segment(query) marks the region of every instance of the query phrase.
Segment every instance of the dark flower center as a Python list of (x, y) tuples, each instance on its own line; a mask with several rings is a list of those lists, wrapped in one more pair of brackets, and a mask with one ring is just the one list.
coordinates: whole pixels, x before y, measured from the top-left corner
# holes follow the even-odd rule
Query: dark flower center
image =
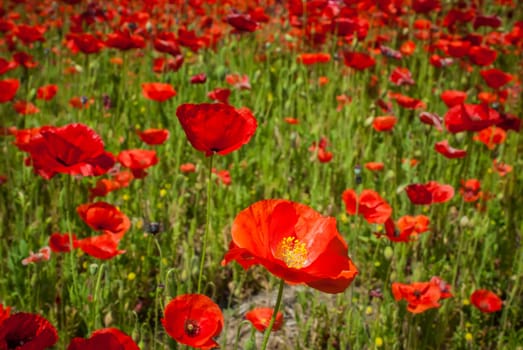
[(21, 346), (32, 341), (32, 337), (25, 337), (27, 338), (19, 339), (21, 338), (16, 338), (6, 339), (7, 346), (7, 350), (12, 350), (16, 349)]
[(185, 323), (185, 333), (190, 337), (196, 337), (200, 332), (200, 327), (197, 322), (198, 321), (192, 320), (187, 320)]

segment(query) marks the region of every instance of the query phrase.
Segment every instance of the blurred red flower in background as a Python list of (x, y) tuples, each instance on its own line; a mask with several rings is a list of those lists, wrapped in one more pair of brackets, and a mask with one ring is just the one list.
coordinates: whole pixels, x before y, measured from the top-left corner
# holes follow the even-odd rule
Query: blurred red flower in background
[(108, 350), (139, 350), (139, 348), (130, 336), (123, 332), (115, 328), (104, 328), (92, 332), (91, 337), (87, 339), (77, 337), (72, 339), (67, 349), (68, 350), (97, 350), (101, 349)]
[[(274, 308), (263, 307), (259, 307), (251, 310), (245, 314), (245, 317), (258, 331), (263, 332), (268, 328), (272, 317), (274, 312)], [(278, 312), (274, 323), (271, 331), (277, 331), (282, 328), (283, 322), (283, 314), (280, 312)]]
[(488, 290), (483, 289), (479, 289), (474, 291), (470, 298), (471, 303), (482, 312), (488, 313), (492, 313), (501, 310), (503, 301), (494, 293)]
[(164, 312), (164, 317), (161, 321), (167, 333), (175, 340), (180, 343), (199, 349), (211, 349), (219, 346), (213, 338), (217, 337), (221, 333), (224, 322), (223, 315), (220, 309), (209, 297), (199, 294), (186, 294), (177, 296), (168, 303)]
[(50, 85), (45, 85), (38, 88), (37, 91), (37, 99), (41, 99), (47, 101), (52, 100), (56, 94), (58, 90), (58, 86), (55, 84), (48, 84)]
[(92, 256), (98, 259), (106, 260), (111, 259), (116, 256), (124, 253), (127, 251), (118, 249), (119, 239), (118, 237), (111, 233), (103, 233), (103, 234), (95, 236), (88, 237), (77, 241), (77, 247), (81, 249), (85, 254)]
[(152, 150), (134, 149), (130, 150), (124, 150), (119, 153), (117, 157), (119, 163), (123, 166), (131, 170), (133, 177), (137, 179), (141, 179), (147, 176), (147, 172), (144, 170), (157, 164), (159, 160), (158, 160), (157, 156), (156, 151)]
[(436, 151), (441, 154), (447, 158), (452, 159), (459, 158), (463, 158), (467, 155), (467, 151), (454, 148), (450, 146), (448, 140), (442, 140), (444, 141), (437, 142), (434, 147), (435, 151)]
[(177, 109), (176, 114), (189, 141), (196, 150), (204, 152), (208, 156), (217, 153), (221, 155), (226, 155), (238, 149), (250, 141), (256, 130), (257, 126), (257, 122), (251, 111), (245, 107), (237, 109), (229, 105), (220, 103), (217, 104), (205, 103), (199, 104), (182, 104)]
[(306, 205), (285, 200), (273, 199), (257, 202), (240, 212), (234, 220), (232, 228), (232, 241), (222, 263), (224, 265), (235, 259), (245, 270), (256, 264), (261, 264), (271, 273), (291, 284), (304, 283), (311, 287), (327, 293), (341, 293), (347, 288), (358, 273), (356, 268), (348, 256), (348, 247), (336, 227), (336, 219), (329, 217), (325, 217)]
[(169, 137), (169, 131), (166, 129), (157, 129), (151, 128), (153, 129), (148, 129), (143, 131), (137, 130), (136, 132), (140, 138), (143, 142), (149, 145), (159, 145), (165, 143), (166, 141)]
[(379, 132), (387, 131), (391, 131), (394, 127), (397, 122), (397, 118), (394, 116), (378, 116), (373, 119), (373, 124), (372, 124), (374, 129)]
[(90, 176), (98, 176), (106, 173), (115, 163), (114, 157), (111, 153), (104, 151), (104, 144), (100, 136), (93, 130), (83, 124), (68, 124), (62, 127), (53, 127), (47, 126), (40, 128), (39, 133), (34, 135), (24, 145), (17, 145), (21, 150), (29, 153), (31, 162), (36, 172), (44, 178), (49, 179), (58, 173), (73, 175)]
[(18, 79), (6, 79), (4, 80), (0, 80), (0, 103), (8, 102), (14, 98), (17, 92), (20, 85), (20, 83)]
[(407, 310), (412, 313), (421, 313), (431, 308), (436, 308), (440, 306), (439, 301), (441, 299), (452, 297), (449, 285), (438, 277), (433, 277), (430, 282), (417, 282), (409, 284), (404, 284), (396, 282), (392, 283), (392, 292), (395, 299), (397, 301), (404, 299), (408, 302)]
[(426, 205), (436, 203), (442, 203), (447, 201), (451, 199), (454, 195), (454, 188), (450, 185), (441, 184), (435, 181), (430, 181), (425, 184), (412, 184), (408, 185), (405, 189), (410, 200), (414, 204), (422, 205)]
[(143, 83), (141, 84), (143, 96), (151, 100), (159, 102), (163, 102), (172, 98), (172, 97), (176, 96), (176, 92), (172, 85), (164, 83), (152, 82), (154, 83)]
[(353, 189), (348, 189), (343, 192), (342, 197), (346, 207), (346, 212), (351, 215), (362, 215), (368, 223), (374, 223), (383, 224), (389, 219), (392, 213), (392, 207), (376, 192), (369, 189), (364, 189), (359, 196), (356, 193)]

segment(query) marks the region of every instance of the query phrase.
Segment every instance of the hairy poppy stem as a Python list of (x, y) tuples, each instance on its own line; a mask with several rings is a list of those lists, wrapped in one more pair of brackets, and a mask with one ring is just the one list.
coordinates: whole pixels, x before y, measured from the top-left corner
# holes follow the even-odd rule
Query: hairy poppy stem
[(281, 304), (283, 293), (284, 284), (284, 280), (282, 278), (280, 281), (278, 293), (276, 303), (274, 307), (273, 314), (268, 328), (266, 329), (263, 341), (261, 348), (261, 350), (265, 350), (267, 346), (270, 335), (271, 332), (274, 324)]
[(209, 157), (209, 165), (207, 182), (206, 213), (206, 222), (201, 253), (199, 272), (197, 289), (197, 293), (201, 292), (203, 273), (205, 261), (206, 251), (207, 245), (208, 235), (210, 228), (210, 216), (211, 206), (212, 184), (212, 170), (214, 154)]

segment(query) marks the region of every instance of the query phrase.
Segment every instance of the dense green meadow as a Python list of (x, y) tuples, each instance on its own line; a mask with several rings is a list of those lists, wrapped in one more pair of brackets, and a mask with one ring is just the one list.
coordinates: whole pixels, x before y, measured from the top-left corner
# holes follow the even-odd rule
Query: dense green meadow
[[(223, 329), (215, 338), (221, 349), (261, 349), (263, 332), (252, 332), (244, 314), (255, 307), (275, 307), (280, 281), (261, 264), (245, 270), (236, 262), (222, 263), (232, 241), (231, 232), (236, 215), (261, 199), (284, 199), (306, 205), (322, 215), (332, 217), (359, 274), (340, 293), (327, 293), (301, 283), (285, 283), (280, 310), (283, 314), (284, 326), (271, 333), (267, 349), (523, 349), (523, 141), (518, 125), (523, 113), (522, 91), (523, 11), (516, 1), (486, 1), (305, 1), (301, 12), (295, 9), (302, 1), (193, 1), (118, 1), (91, 3), (84, 1), (4, 1), (0, 29), (0, 56), (9, 63), (19, 51), (32, 55), (33, 66), (23, 59), (0, 77), (20, 81), (12, 98), (0, 96), (0, 177), (0, 303), (14, 312), (41, 314), (58, 330), (58, 340), (52, 349), (67, 349), (72, 337), (88, 337), (96, 330), (112, 326), (131, 336), (140, 349), (189, 349), (168, 335), (161, 321), (167, 304), (177, 296), (198, 292), (212, 298), (224, 315)], [(232, 153), (207, 155), (192, 146), (176, 114), (181, 104), (216, 102), (207, 94), (217, 88), (229, 88), (228, 103), (235, 108), (248, 107), (258, 123), (253, 136)], [(85, 124), (103, 139), (104, 150), (114, 155), (114, 166), (93, 177), (57, 171), (46, 178), (47, 160), (41, 162), (39, 175), (35, 159), (49, 150), (47, 146), (32, 153), (23, 148), (42, 135), (22, 130), (44, 126), (61, 127), (74, 123)], [(21, 262), (49, 244), (52, 233), (66, 234), (62, 246), (73, 244), (73, 232), (78, 240), (102, 234), (104, 222), (96, 229), (80, 216), (77, 207), (100, 200), (113, 205), (130, 220), (116, 242), (118, 253), (104, 255), (85, 248), (35, 257), (27, 265)], [(441, 279), (441, 298), (421, 312), (409, 312), (406, 300), (395, 300), (392, 283), (429, 282), (435, 275)], [(110, 185), (116, 174), (129, 171), (119, 155), (124, 150), (155, 150), (157, 162), (124, 184)], [(368, 189), (376, 192), (380, 204), (393, 210), (373, 221), (361, 213), (364, 207), (372, 212), (378, 204), (357, 201), (356, 212), (348, 210), (344, 193), (352, 188), (357, 195)], [(102, 43), (98, 52), (86, 54), (70, 35), (80, 13), (85, 17), (77, 33), (92, 33)], [(429, 180), (450, 186), (454, 195), (416, 205), (409, 195), (419, 198)], [(490, 290), (502, 300), (501, 310), (485, 312), (471, 301), (473, 291)], [(143, 47), (119, 49), (108, 41), (116, 30), (142, 37)], [(143, 83), (167, 83), (177, 91), (162, 102), (144, 90)], [(168, 130), (169, 138), (161, 144), (149, 145), (136, 132), (152, 128)], [(480, 72), (494, 67), (511, 76), (502, 86), (492, 88)], [(155, 48), (154, 40), (160, 32), (172, 32), (179, 54)], [(405, 215), (423, 215), (429, 220), (419, 233), (413, 224), (405, 229), (396, 221)], [(438, 153), (433, 146), (444, 139), (467, 155), (454, 158)], [(455, 107), (448, 107), (440, 95), (448, 89), (467, 94)], [(254, 32), (229, 19), (234, 9), (256, 23)], [(32, 41), (23, 35), (23, 25), (44, 27), (42, 39)], [(359, 24), (342, 36), (333, 23), (344, 16)], [(473, 47), (489, 48), (497, 54), (491, 63), (472, 55)], [(57, 95), (47, 100), (37, 89), (48, 84), (57, 85)], [(180, 60), (184, 63), (153, 70), (157, 58)], [(395, 116), (393, 128), (377, 126), (376, 117)], [(349, 57), (356, 51), (374, 59), (368, 66)], [(181, 40), (180, 27), (195, 31), (196, 39)], [(463, 129), (449, 130), (451, 108)], [(221, 126), (212, 125), (199, 132), (219, 136)], [(399, 82), (390, 76), (397, 67), (407, 68)], [(190, 83), (191, 77), (205, 72), (205, 82)], [(452, 11), (467, 13), (454, 22), (448, 19)], [(405, 104), (395, 93), (420, 100)], [(37, 111), (15, 105), (20, 101), (30, 102)], [(496, 16), (501, 24), (489, 19), (482, 25), (478, 17)], [(322, 53), (321, 59), (312, 55), (312, 65), (302, 53)], [(234, 74), (246, 77), (248, 85), (235, 82)], [(484, 125), (473, 124), (484, 117), (483, 110), (490, 116)], [(412, 5), (436, 6), (426, 13)], [(421, 118), (423, 112), (435, 113), (441, 117)], [(4, 343), (0, 311), (0, 350)], [(480, 107), (470, 113), (463, 103)], [(6, 349), (27, 349), (6, 343)], [(420, 289), (410, 293), (419, 300)], [(405, 241), (394, 241), (405, 233)]]

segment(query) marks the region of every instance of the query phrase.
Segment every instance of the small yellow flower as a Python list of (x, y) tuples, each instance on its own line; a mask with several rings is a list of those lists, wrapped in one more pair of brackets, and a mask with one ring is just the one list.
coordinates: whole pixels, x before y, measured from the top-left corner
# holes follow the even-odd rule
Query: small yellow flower
[(341, 213), (339, 217), (341, 222), (346, 223), (348, 222), (348, 218), (346, 214), (345, 213)]
[(141, 230), (143, 227), (144, 222), (142, 221), (144, 220), (140, 219), (136, 222), (136, 225), (135, 225), (138, 230)]
[(374, 264), (375, 267), (380, 267), (381, 265), (382, 264), (378, 261), (375, 261)]
[(131, 281), (135, 279), (136, 278), (136, 274), (134, 272), (130, 272), (127, 277), (128, 280)]
[(365, 309), (365, 314), (367, 315), (371, 315), (373, 312), (373, 308), (371, 306), (367, 306), (366, 311)]
[(161, 189), (159, 192), (160, 197), (164, 197), (167, 193), (167, 190), (165, 189)]
[(167, 259), (166, 258), (162, 258), (161, 262), (162, 262), (163, 265), (167, 265), (168, 263)]
[(124, 201), (128, 201), (130, 198), (131, 197), (127, 194), (124, 194), (122, 197), (122, 198)]
[(462, 302), (462, 304), (466, 306), (470, 304), (470, 301), (467, 299), (463, 299)]
[(467, 332), (465, 335), (465, 338), (467, 342), (471, 342), (473, 339), (473, 335), (471, 333)]
[(375, 342), (376, 347), (378, 347), (378, 348), (383, 346), (383, 339), (380, 337), (376, 337)]

